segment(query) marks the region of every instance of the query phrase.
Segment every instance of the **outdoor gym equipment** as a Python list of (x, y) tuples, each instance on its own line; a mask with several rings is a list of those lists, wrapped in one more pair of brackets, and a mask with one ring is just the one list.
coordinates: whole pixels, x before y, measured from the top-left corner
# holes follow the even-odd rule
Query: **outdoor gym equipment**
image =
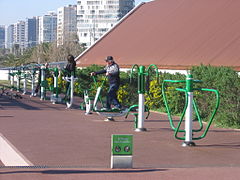
[[(132, 105), (128, 110), (128, 111), (125, 117), (126, 118), (128, 117), (129, 113), (134, 116), (134, 126), (135, 130), (138, 129), (138, 105)], [(150, 116), (150, 111), (148, 107), (146, 106), (145, 105), (145, 110), (143, 111), (147, 112), (146, 120), (147, 118), (148, 120), (149, 114)]]
[(36, 68), (32, 68), (30, 72), (32, 73), (30, 73), (31, 79), (31, 93), (30, 97), (34, 96), (35, 92), (35, 81), (36, 71), (37, 69)]
[(72, 72), (70, 77), (66, 76), (65, 75), (64, 80), (68, 82), (69, 83), (70, 83), (67, 90), (65, 99), (67, 107), (67, 109), (72, 107), (73, 102), (74, 88), (74, 81), (78, 78), (74, 78), (74, 72)]
[[(93, 91), (95, 89), (93, 88), (97, 86), (97, 82), (95, 76), (92, 76), (94, 86), (93, 84), (90, 88), (91, 89), (85, 89), (83, 90), (84, 98), (84, 102), (80, 104), (80, 108), (83, 110), (85, 110), (85, 115), (87, 115), (92, 114), (93, 108), (92, 100), (94, 100), (94, 97), (91, 97), (89, 94), (89, 92)], [(100, 94), (99, 96), (99, 100), (101, 103), (103, 107), (103, 105), (102, 100)], [(94, 108), (97, 109), (97, 107)]]
[(14, 78), (16, 73), (12, 70), (9, 72), (10, 79), (11, 91), (15, 90), (14, 89)]
[[(26, 94), (27, 92), (27, 86), (28, 80), (31, 80), (32, 82), (32, 91), (31, 95), (32, 97), (34, 92), (33, 92), (35, 80), (36, 68), (33, 68), (33, 65), (29, 65), (25, 66), (13, 67), (9, 68), (9, 73), (8, 73), (10, 81), (10, 87), (11, 91), (16, 90), (18, 92), (22, 91), (22, 94)], [(21, 81), (23, 81), (23, 85), (21, 89)], [(15, 85), (15, 77), (16, 79), (16, 88)]]
[(22, 93), (23, 95), (26, 94), (27, 90), (27, 74), (24, 70), (23, 72), (23, 92)]
[[(92, 106), (91, 99), (88, 93), (88, 90), (84, 90), (84, 98), (85, 110), (85, 115), (87, 115), (92, 114), (91, 109), (92, 111)], [(80, 109), (84, 109), (83, 107)]]
[(40, 87), (41, 85), (40, 92), (40, 100), (45, 100), (46, 98), (46, 89), (48, 85), (47, 81), (46, 80), (46, 67), (43, 65), (42, 64), (40, 71), (41, 69), (41, 82)]
[[(101, 111), (98, 106), (97, 107), (99, 101), (100, 101), (102, 106), (103, 106), (101, 95), (101, 93), (103, 86), (105, 83), (107, 76), (105, 76), (104, 79), (100, 84), (97, 89), (93, 104), (93, 111), (98, 112), (100, 112)], [(97, 84), (96, 82), (96, 78), (93, 76), (94, 83)]]
[(49, 88), (51, 92), (53, 88), (53, 86), (49, 86), (48, 82), (46, 78), (46, 75), (50, 72), (50, 68), (49, 68), (44, 65), (42, 65), (39, 71), (42, 71), (40, 72), (39, 72), (41, 76), (40, 77), (41, 82), (40, 83), (40, 100), (46, 100), (46, 93), (48, 88)]
[(132, 79), (132, 77), (134, 69), (137, 69), (138, 75), (138, 96), (139, 94), (138, 103), (138, 123), (137, 127), (135, 131), (139, 131), (138, 132), (142, 131), (146, 131), (148, 129), (144, 128), (144, 120), (145, 104), (144, 106), (145, 100), (144, 95), (146, 91), (146, 77), (149, 78), (150, 74), (151, 67), (152, 68), (154, 68), (156, 73), (156, 77), (158, 81), (159, 74), (158, 76), (158, 70), (157, 66), (153, 64), (149, 65), (146, 71), (145, 70), (145, 66), (139, 66), (136, 64), (135, 64), (132, 66), (130, 79)]
[(58, 77), (60, 73), (59, 74), (59, 69), (57, 68), (50, 68), (50, 71), (54, 72), (52, 73), (53, 75), (53, 81), (54, 83), (51, 97), (51, 101), (54, 105), (56, 102), (61, 102), (62, 100), (60, 96), (59, 98), (59, 92), (58, 81)]
[[(16, 71), (11, 70), (13, 71), (11, 72), (9, 72), (11, 86), (11, 90), (15, 90), (14, 89), (18, 92), (22, 91), (21, 90), (21, 81), (23, 78), (24, 82), (23, 80), (23, 85), (22, 94), (25, 94), (26, 93), (27, 83), (27, 75), (21, 67), (18, 68), (14, 70)], [(14, 84), (14, 77), (16, 77), (17, 81), (17, 85), (15, 86), (17, 86), (15, 89)]]
[(97, 91), (94, 99), (93, 107), (93, 111), (98, 113), (98, 114), (103, 116), (106, 117), (105, 121), (112, 121), (114, 120), (113, 117), (118, 117), (126, 115), (126, 114), (128, 111), (127, 107), (126, 109), (111, 109), (109, 110), (99, 109), (98, 106), (97, 107), (99, 101), (100, 101), (102, 105), (103, 105), (101, 97), (101, 93), (103, 86), (106, 81), (107, 76), (106, 75), (104, 79), (98, 88), (97, 87)]
[(28, 80), (32, 80), (32, 84), (33, 83), (35, 76), (35, 72), (31, 72), (30, 74), (29, 69), (29, 67), (28, 66), (24, 66), (23, 68), (22, 66), (21, 77), (23, 80), (23, 91), (22, 93), (23, 95), (27, 93), (27, 82)]
[[(35, 92), (35, 82), (37, 71), (39, 71), (40, 77), (40, 94), (41, 100), (45, 100), (46, 98), (46, 92), (48, 88), (52, 92), (51, 99), (53, 103), (57, 102), (61, 102), (61, 98), (57, 96), (59, 96), (58, 80), (58, 76), (59, 72), (58, 73), (58, 68), (47, 68), (43, 65), (32, 63), (27, 65), (16, 67), (11, 67), (7, 70), (9, 70), (10, 87), (11, 91), (15, 90), (18, 92), (22, 91), (22, 94), (26, 94), (27, 90), (27, 85), (28, 81), (31, 81), (31, 93), (30, 97), (34, 96)], [(54, 85), (49, 86), (47, 81), (46, 78), (46, 73), (47, 71), (51, 71), (53, 75), (54, 79)], [(21, 82), (23, 82), (23, 86), (21, 88)], [(55, 65), (59, 66), (58, 64)]]
[(21, 74), (22, 74), (20, 70), (17, 70), (16, 74), (15, 72), (15, 76), (17, 77), (17, 92), (20, 92), (21, 87), (20, 89)]
[[(20, 92), (21, 87), (20, 89), (21, 74), (22, 74), (20, 70), (18, 69), (17, 71), (11, 70), (13, 71), (9, 73), (9, 74), (11, 78), (11, 82), (10, 80), (11, 86), (11, 90), (17, 90), (15, 91)], [(14, 84), (14, 80), (15, 76), (17, 79), (17, 86), (15, 89)]]
[[(219, 106), (219, 93), (218, 91), (214, 89), (200, 88), (193, 88), (194, 83), (197, 83), (202, 82), (198, 80), (194, 80), (192, 75), (188, 74), (186, 78), (186, 80), (164, 80), (162, 86), (162, 92), (167, 112), (171, 127), (175, 132), (174, 134), (175, 138), (180, 140), (184, 140), (184, 141), (182, 145), (185, 146), (195, 146), (195, 143), (191, 140), (198, 140), (204, 138), (206, 135), (212, 122), (215, 115)], [(215, 107), (211, 115), (207, 125), (204, 132), (200, 136), (196, 137), (193, 137), (193, 132), (199, 132), (203, 130), (202, 120), (200, 116), (199, 111), (193, 97), (193, 92), (195, 91), (201, 91), (214, 92), (216, 96), (216, 102)], [(177, 127), (174, 126), (170, 109), (168, 103), (166, 93), (166, 84), (168, 83), (185, 83), (187, 87), (183, 88), (175, 88), (175, 90), (186, 93), (185, 94), (185, 104), (179, 123), (178, 121)], [(199, 128), (197, 129), (193, 129), (193, 110), (194, 110), (198, 119), (199, 124)], [(183, 121), (184, 115), (185, 117), (185, 129), (180, 129), (180, 127)], [(182, 132), (186, 134), (182, 137), (179, 137), (177, 133)]]

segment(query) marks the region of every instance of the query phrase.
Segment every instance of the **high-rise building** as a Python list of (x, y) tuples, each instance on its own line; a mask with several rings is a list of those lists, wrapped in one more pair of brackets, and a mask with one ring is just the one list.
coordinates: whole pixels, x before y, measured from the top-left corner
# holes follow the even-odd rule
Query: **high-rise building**
[(0, 49), (5, 48), (5, 26), (4, 25), (0, 25)]
[(10, 49), (13, 47), (14, 37), (14, 25), (12, 24), (8, 26), (6, 26), (5, 31), (5, 48)]
[(26, 40), (28, 44), (28, 47), (32, 47), (37, 45), (37, 19), (38, 18), (35, 17), (31, 18), (27, 18), (26, 23)]
[(36, 18), (36, 40), (37, 44), (40, 44), (39, 37), (39, 21), (40, 17), (38, 15)]
[(24, 21), (18, 21), (18, 22), (14, 24), (13, 39), (13, 46), (15, 50), (15, 53), (22, 53), (25, 48), (27, 47), (26, 34), (25, 35), (26, 31), (26, 22)]
[(135, 0), (78, 0), (77, 3), (77, 25), (79, 41), (89, 47), (91, 45), (105, 33), (111, 28), (125, 15), (132, 9), (133, 9), (135, 4)]
[(68, 5), (70, 6), (58, 8), (57, 19), (57, 45), (63, 45), (65, 42), (74, 40), (74, 37), (77, 33), (77, 6), (75, 5)]
[(39, 43), (49, 42), (53, 42), (56, 41), (57, 33), (57, 14), (53, 12), (49, 12), (48, 14), (39, 17)]

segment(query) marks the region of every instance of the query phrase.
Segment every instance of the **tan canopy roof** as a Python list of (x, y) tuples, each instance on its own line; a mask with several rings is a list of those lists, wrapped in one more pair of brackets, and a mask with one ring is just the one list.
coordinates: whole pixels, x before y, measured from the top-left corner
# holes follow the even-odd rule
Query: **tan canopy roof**
[(130, 67), (134, 64), (144, 65), (155, 64), (160, 68), (165, 69), (185, 69), (195, 65), (201, 65), (199, 64), (218, 66), (228, 66), (233, 67), (237, 70), (240, 70), (240, 0), (156, 0), (151, 2), (145, 3), (136, 8), (117, 25), (96, 43), (77, 58), (77, 66), (87, 66), (93, 64), (105, 64), (104, 60), (106, 56), (110, 55), (114, 57), (117, 63), (122, 67)]

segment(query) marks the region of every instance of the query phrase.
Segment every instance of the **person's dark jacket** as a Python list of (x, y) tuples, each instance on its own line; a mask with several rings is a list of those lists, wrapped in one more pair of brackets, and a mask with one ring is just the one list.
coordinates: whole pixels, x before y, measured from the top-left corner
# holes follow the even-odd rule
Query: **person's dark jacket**
[(119, 67), (117, 63), (116, 65), (115, 61), (112, 65), (108, 65), (102, 70), (94, 73), (99, 74), (109, 73), (108, 77), (109, 83), (110, 84), (116, 84), (120, 85)]
[(75, 67), (76, 69), (76, 62), (74, 61), (72, 62), (70, 62), (66, 65), (65, 69), (67, 72), (67, 76), (71, 76), (72, 71), (74, 74), (74, 78), (76, 73)]

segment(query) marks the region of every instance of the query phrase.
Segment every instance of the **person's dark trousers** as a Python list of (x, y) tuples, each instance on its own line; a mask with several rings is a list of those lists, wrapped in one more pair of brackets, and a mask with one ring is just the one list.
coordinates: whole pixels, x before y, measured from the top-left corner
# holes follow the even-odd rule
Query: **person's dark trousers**
[(117, 92), (119, 88), (119, 85), (117, 84), (110, 84), (109, 89), (107, 95), (107, 99), (106, 108), (110, 109), (111, 108), (111, 104), (112, 104), (117, 107), (120, 108), (121, 108), (121, 106), (117, 98)]
[(69, 89), (70, 85), (70, 82), (67, 82), (66, 85), (66, 95), (70, 95), (70, 87)]
[(39, 82), (36, 87), (35, 89), (35, 93), (39, 93), (38, 92), (40, 88), (40, 82)]

